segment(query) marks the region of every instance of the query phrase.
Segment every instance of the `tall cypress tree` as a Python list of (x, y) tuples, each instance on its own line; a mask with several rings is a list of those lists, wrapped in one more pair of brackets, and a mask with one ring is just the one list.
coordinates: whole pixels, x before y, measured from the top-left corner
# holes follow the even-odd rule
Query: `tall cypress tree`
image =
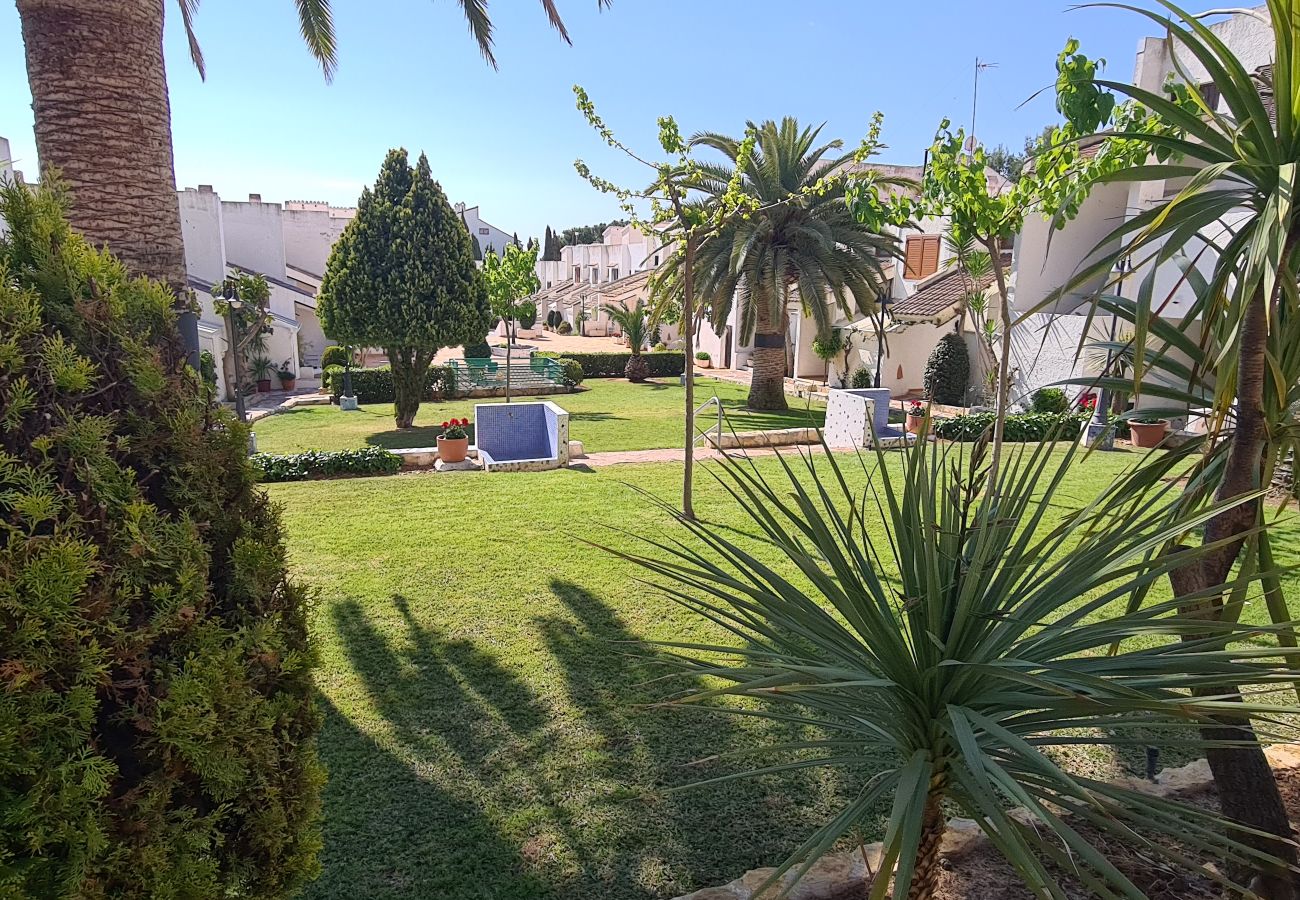
[(413, 169), (403, 148), (388, 152), (373, 189), (363, 189), (357, 211), (331, 252), (317, 304), (325, 335), (344, 344), (383, 347), (392, 367), (395, 396), (395, 418), (398, 429), (411, 427), (417, 414), (428, 370), (438, 349), (482, 340), (490, 324), (486, 285), (474, 264), (472, 238), (433, 177), (423, 153)]

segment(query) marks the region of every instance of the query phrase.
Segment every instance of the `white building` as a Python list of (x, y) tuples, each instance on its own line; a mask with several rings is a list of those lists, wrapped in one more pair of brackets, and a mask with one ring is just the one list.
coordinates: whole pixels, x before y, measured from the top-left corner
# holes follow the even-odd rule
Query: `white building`
[[(1041, 216), (1029, 216), (1016, 245), (1014, 272), (1014, 305), (1018, 312), (1042, 310), (1016, 342), (1024, 345), (1017, 361), (1022, 370), (1021, 388), (1024, 393), (1062, 378), (1085, 374), (1086, 367), (1075, 361), (1078, 340), (1083, 331), (1091, 299), (1110, 277), (1102, 274), (1046, 306), (1044, 301), (1095, 260), (1091, 253), (1116, 227), (1174, 196), (1185, 185), (1185, 179), (1106, 184), (1094, 187), (1074, 219), (1054, 232), (1051, 223)], [(1183, 80), (1183, 72), (1205, 98), (1223, 110), (1218, 89), (1200, 63), (1182, 47), (1161, 37), (1145, 37), (1138, 44), (1133, 83), (1147, 90), (1159, 93), (1168, 78)], [(1210, 25), (1211, 30), (1237, 55), (1248, 71), (1266, 75), (1272, 64), (1273, 37), (1267, 19), (1239, 13)], [(1194, 295), (1176, 260), (1170, 260), (1156, 271), (1152, 299), (1153, 309), (1161, 316), (1178, 320), (1186, 315)], [(1208, 275), (1215, 263), (1199, 238), (1192, 238), (1181, 251)], [(1127, 275), (1120, 290), (1132, 298), (1150, 271), (1149, 264)], [(1109, 317), (1097, 316), (1090, 338), (1103, 338), (1110, 326)], [(1267, 17), (1267, 6), (1258, 6), (1255, 11)], [(1116, 249), (1114, 244), (1096, 251), (1100, 254)], [(1265, 107), (1271, 107), (1272, 97), (1265, 94)], [(1099, 141), (1083, 152), (1096, 152)]]
[(460, 215), (471, 236), (476, 240), (481, 253), (485, 255), (491, 250), (498, 256), (503, 255), (508, 244), (513, 243), (514, 236), (480, 218), (479, 206), (469, 207), (464, 203), (456, 203), (454, 208)]
[(215, 313), (211, 291), (229, 275), (240, 273), (264, 275), (270, 288), (271, 331), (267, 338), (266, 356), (275, 366), (285, 365), (304, 379), (316, 377), (321, 353), (328, 344), (317, 318), (316, 296), (328, 251), (356, 210), (293, 201), (284, 205), (262, 201), (260, 195), (252, 194), (247, 202), (222, 200), (209, 184), (178, 191), (188, 279), (203, 308), (199, 324), (201, 348), (212, 353), (218, 364), (218, 387), (224, 397), (228, 388), (228, 337), (226, 320)]

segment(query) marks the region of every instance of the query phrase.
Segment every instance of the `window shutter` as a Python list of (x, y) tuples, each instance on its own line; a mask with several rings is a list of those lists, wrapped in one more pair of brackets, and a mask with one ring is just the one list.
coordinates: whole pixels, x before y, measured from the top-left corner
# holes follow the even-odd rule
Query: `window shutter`
[(940, 244), (940, 238), (936, 236), (926, 236), (923, 240), (923, 252), (921, 262), (921, 277), (927, 277), (935, 273), (938, 269), (938, 263)]
[(905, 244), (905, 279), (914, 280), (928, 277), (938, 270), (940, 243), (940, 237), (936, 235), (916, 235), (907, 238)]
[(922, 251), (922, 241), (917, 237), (907, 237), (905, 244), (905, 278), (912, 280), (920, 277), (920, 271)]

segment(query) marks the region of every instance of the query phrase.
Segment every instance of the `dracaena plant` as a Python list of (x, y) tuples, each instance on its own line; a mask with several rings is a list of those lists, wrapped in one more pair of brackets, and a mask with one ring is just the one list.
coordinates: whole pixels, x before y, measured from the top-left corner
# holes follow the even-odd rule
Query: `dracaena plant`
[[(629, 554), (671, 598), (720, 625), (718, 643), (665, 643), (661, 652), (692, 684), (668, 702), (820, 729), (820, 736), (766, 748), (756, 766), (722, 775), (716, 781), (822, 766), (856, 768), (895, 761), (859, 785), (855, 799), (810, 836), (769, 882), (805, 868), (876, 808), (890, 809), (883, 839), (884, 875), (876, 879), (871, 897), (926, 898), (935, 888), (946, 809), (974, 819), (1037, 897), (1066, 897), (1057, 873), (1065, 869), (1100, 897), (1142, 897), (1141, 891), (1082, 832), (1084, 826), (1169, 864), (1192, 866), (1188, 858), (1243, 860), (1259, 870), (1283, 865), (1212, 812), (1070, 772), (1057, 749), (1083, 744), (1138, 748), (1150, 740), (1146, 729), (1164, 728), (1164, 745), (1197, 751), (1205, 745), (1198, 727), (1228, 705), (1241, 715), (1273, 721), (1285, 708), (1254, 700), (1232, 703), (1214, 695), (1216, 686), (1284, 684), (1295, 676), (1277, 650), (1243, 642), (1258, 629), (1226, 621), (1184, 616), (1172, 601), (1127, 610), (1123, 600), (1208, 551), (1200, 547), (1155, 557), (1146, 551), (1213, 515), (1214, 509), (1169, 515), (1177, 488), (1155, 479), (1143, 491), (1108, 489), (1089, 505), (1066, 514), (1072, 500), (1062, 491), (1077, 451), (1023, 446), (1000, 467), (999, 484), (990, 486), (984, 444), (972, 450), (917, 444), (899, 464), (880, 455), (862, 457), (866, 486), (830, 453), (783, 462), (773, 484), (751, 463), (731, 460), (716, 468), (720, 481), (780, 557), (780, 566), (761, 561), (728, 530), (683, 519), (694, 540), (650, 542), (646, 553)], [(1008, 811), (1026, 807), (1038, 821), (1028, 824)], [(1251, 587), (1258, 572), (1241, 575), (1233, 586)], [(1228, 886), (1228, 877), (1204, 868), (1201, 873)]]

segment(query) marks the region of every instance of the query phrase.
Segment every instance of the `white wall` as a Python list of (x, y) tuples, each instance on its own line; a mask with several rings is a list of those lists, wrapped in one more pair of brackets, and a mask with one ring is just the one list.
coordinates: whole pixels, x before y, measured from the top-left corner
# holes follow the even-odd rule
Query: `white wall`
[(222, 203), (218, 195), (208, 186), (202, 186), (198, 189), (187, 188), (179, 192), (179, 203), (187, 274), (212, 284), (218, 284), (226, 277), (226, 250), (223, 232)]
[(283, 222), (280, 205), (275, 203), (223, 201), (221, 205), (226, 257), (226, 261), (243, 267), (257, 273), (284, 279), (286, 266)]
[(468, 207), (462, 203), (457, 203), (455, 207), (457, 211), (461, 213), (471, 236), (477, 239), (481, 251), (485, 255), (491, 247), (499, 257), (503, 254), (507, 245), (513, 241), (513, 235), (483, 220), (480, 216), (478, 207)]
[(282, 236), (285, 262), (289, 265), (302, 269), (309, 273), (319, 276), (324, 274), (330, 251), (352, 217), (331, 214), (329, 209), (286, 209), (281, 212)]

